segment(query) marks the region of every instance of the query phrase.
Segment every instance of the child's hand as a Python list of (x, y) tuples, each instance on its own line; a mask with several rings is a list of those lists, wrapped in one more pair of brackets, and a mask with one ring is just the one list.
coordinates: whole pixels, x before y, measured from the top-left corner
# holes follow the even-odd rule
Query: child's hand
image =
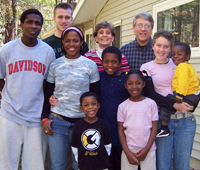
[(144, 161), (148, 153), (148, 150), (144, 148), (143, 149), (138, 152), (137, 151), (136, 158), (140, 161)]
[(91, 50), (90, 48), (88, 52), (93, 53), (95, 53), (97, 50), (95, 48), (91, 48)]
[(177, 110), (178, 113), (187, 113), (189, 111), (193, 110), (193, 106), (190, 105), (184, 102), (180, 103), (176, 103), (172, 106)]
[(57, 105), (59, 104), (59, 100), (53, 95), (49, 98), (49, 102), (52, 108)]
[(189, 103), (183, 102), (183, 105), (186, 107), (188, 112), (194, 109), (194, 106), (187, 104)]
[(54, 131), (52, 129), (50, 125), (52, 121), (52, 119), (51, 121), (50, 119), (46, 121), (42, 124), (44, 132), (49, 135), (52, 136), (54, 135)]
[(136, 159), (136, 154), (130, 151), (127, 152), (129, 153), (126, 153), (127, 158), (130, 164), (135, 165), (139, 165), (139, 162), (137, 158)]

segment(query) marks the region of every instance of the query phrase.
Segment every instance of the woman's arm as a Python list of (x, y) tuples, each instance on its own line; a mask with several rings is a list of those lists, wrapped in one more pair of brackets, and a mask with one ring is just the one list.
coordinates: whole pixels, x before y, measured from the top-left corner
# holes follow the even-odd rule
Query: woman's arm
[(124, 152), (125, 152), (127, 158), (130, 164), (137, 165), (139, 165), (139, 163), (135, 155), (136, 155), (135, 153), (131, 152), (128, 148), (126, 140), (126, 135), (125, 137), (124, 131), (123, 122), (118, 122), (118, 131), (120, 142)]
[(190, 105), (185, 103), (176, 103), (176, 99), (170, 98), (166, 96), (167, 97), (165, 97), (161, 95), (155, 91), (153, 82), (151, 77), (149, 76), (144, 76), (145, 78), (145, 82), (146, 84), (143, 90), (145, 96), (150, 98), (154, 100), (159, 107), (162, 107), (170, 111), (175, 113), (177, 109), (183, 113), (193, 110), (193, 106)]
[(145, 96), (150, 98), (154, 100), (158, 106), (162, 107), (170, 111), (176, 112), (174, 111), (176, 111), (173, 106), (174, 106), (175, 102), (176, 102), (175, 99), (170, 99), (172, 98), (165, 97), (161, 95), (155, 91), (153, 81), (151, 77), (149, 76), (144, 76), (145, 78), (145, 82), (146, 84), (143, 90)]
[(49, 99), (53, 93), (55, 86), (55, 84), (53, 83), (45, 82), (44, 89), (44, 101), (42, 113), (41, 119), (48, 118), (50, 113), (50, 106)]
[(156, 137), (157, 131), (157, 121), (152, 121), (152, 125), (151, 132), (149, 139), (146, 146), (136, 154), (137, 159), (140, 161), (144, 161), (146, 157), (154, 142)]
[(92, 92), (94, 92), (99, 98), (100, 96), (100, 81), (96, 81), (98, 82), (90, 83), (89, 91), (90, 90)]
[(44, 101), (42, 113), (41, 120), (42, 120), (42, 124), (44, 132), (48, 134), (48, 135), (52, 135), (54, 134), (53, 130), (52, 130), (50, 125), (52, 121), (53, 120), (49, 120), (48, 118), (50, 113), (50, 106), (49, 99), (50, 97), (53, 93), (55, 86), (55, 84), (53, 83), (46, 82), (44, 88)]

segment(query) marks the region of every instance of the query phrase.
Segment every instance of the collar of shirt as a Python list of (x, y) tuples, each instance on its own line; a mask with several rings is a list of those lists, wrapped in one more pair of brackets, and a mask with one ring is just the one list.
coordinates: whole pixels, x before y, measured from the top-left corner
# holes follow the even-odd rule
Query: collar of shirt
[(99, 46), (96, 52), (100, 59), (102, 60), (102, 53), (103, 51)]
[(183, 63), (190, 64), (189, 61), (183, 61), (185, 62)]
[(138, 49), (138, 50), (142, 51), (146, 51), (150, 46), (152, 49), (152, 39), (151, 37), (149, 41), (146, 45), (142, 46), (138, 43), (136, 38), (135, 37), (136, 46)]

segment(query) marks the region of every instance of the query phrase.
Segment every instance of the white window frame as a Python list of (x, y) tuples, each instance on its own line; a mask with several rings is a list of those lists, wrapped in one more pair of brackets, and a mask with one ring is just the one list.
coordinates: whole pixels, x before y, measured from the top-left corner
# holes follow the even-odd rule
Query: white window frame
[(113, 22), (114, 27), (121, 26), (121, 22), (122, 24), (121, 20), (117, 20), (119, 21)]
[[(153, 35), (157, 30), (157, 13), (163, 11), (179, 6), (183, 5), (187, 3), (193, 2), (195, 0), (167, 0), (165, 1), (155, 5), (153, 5), (153, 14), (154, 22)], [(195, 58), (200, 56), (200, 47), (193, 47), (191, 48), (192, 52), (192, 57), (194, 57)], [(199, 46), (200, 44), (200, 37), (199, 39)], [(200, 35), (200, 29), (199, 31), (199, 37)], [(199, 30), (200, 28), (200, 23), (199, 25)]]

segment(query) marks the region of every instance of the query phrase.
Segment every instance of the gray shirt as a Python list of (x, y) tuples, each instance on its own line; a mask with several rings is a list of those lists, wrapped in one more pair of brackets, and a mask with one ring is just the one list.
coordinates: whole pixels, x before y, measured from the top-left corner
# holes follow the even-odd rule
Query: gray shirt
[(43, 104), (44, 99), (43, 92), (43, 82), (47, 74), (50, 63), (55, 59), (55, 55), (51, 47), (45, 43), (38, 39), (38, 44), (33, 47), (28, 47), (22, 43), (21, 39), (16, 39), (4, 45), (0, 50), (0, 79), (6, 79), (4, 87), (2, 91), (2, 101), (1, 105), (0, 116), (4, 117), (9, 120), (26, 126), (41, 126), (40, 120)]
[(47, 78), (47, 82), (51, 83), (55, 83), (55, 85), (54, 96), (59, 100), (59, 104), (52, 108), (51, 107), (51, 111), (59, 114), (69, 118), (80, 118), (84, 117), (84, 113), (80, 111), (79, 106), (81, 105), (80, 104), (79, 100), (81, 95), (85, 92), (89, 91), (89, 87), (90, 83), (93, 83), (99, 81), (99, 73), (96, 65), (92, 60), (85, 58), (87, 57), (81, 56), (76, 59), (69, 59), (64, 56), (62, 57), (57, 59), (51, 64)]

